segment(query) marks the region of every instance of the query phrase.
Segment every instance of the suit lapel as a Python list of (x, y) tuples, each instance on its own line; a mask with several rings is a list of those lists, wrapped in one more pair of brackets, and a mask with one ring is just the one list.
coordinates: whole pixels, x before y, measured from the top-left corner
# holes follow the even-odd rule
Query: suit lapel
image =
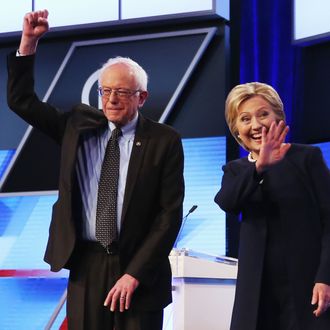
[(136, 131), (129, 163), (124, 197), (122, 215), (121, 221), (124, 221), (129, 203), (132, 197), (133, 190), (142, 165), (142, 161), (147, 148), (148, 140), (149, 142), (149, 137), (147, 133), (147, 123), (145, 119), (139, 113), (139, 118)]

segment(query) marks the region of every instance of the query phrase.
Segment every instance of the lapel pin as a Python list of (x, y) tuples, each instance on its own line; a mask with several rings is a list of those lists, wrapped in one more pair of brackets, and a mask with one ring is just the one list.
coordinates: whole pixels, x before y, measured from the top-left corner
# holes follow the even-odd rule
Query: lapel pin
[(139, 141), (137, 141), (136, 144), (137, 147), (141, 146), (141, 142)]

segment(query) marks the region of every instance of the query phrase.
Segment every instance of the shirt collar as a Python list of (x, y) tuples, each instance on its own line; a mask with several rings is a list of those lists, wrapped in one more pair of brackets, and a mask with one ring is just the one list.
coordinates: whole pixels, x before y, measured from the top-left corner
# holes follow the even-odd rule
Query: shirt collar
[[(128, 135), (126, 136), (133, 135), (134, 135), (138, 120), (138, 113), (137, 111), (134, 117), (134, 118), (125, 125), (121, 127), (122, 134), (123, 136)], [(111, 133), (112, 131), (112, 130), (116, 128), (115, 124), (109, 121), (108, 122), (108, 126), (110, 130)]]

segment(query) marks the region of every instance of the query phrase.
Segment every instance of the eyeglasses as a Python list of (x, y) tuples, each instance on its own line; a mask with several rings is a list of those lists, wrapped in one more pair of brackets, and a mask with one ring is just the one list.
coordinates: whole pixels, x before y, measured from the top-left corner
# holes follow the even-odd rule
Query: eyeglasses
[(116, 89), (110, 88), (108, 88), (98, 87), (97, 91), (98, 91), (99, 96), (103, 97), (101, 98), (109, 99), (112, 93), (119, 98), (128, 98), (133, 95), (139, 92), (141, 92), (141, 90), (133, 90), (121, 88)]

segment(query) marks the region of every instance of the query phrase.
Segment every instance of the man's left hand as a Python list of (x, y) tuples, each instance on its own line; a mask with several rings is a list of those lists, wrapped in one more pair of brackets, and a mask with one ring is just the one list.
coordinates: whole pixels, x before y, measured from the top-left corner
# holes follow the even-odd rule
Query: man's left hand
[(109, 292), (104, 303), (104, 306), (110, 306), (110, 309), (112, 312), (116, 310), (119, 301), (119, 308), (120, 312), (129, 309), (133, 293), (138, 286), (140, 282), (132, 276), (128, 274), (124, 274), (116, 283)]

